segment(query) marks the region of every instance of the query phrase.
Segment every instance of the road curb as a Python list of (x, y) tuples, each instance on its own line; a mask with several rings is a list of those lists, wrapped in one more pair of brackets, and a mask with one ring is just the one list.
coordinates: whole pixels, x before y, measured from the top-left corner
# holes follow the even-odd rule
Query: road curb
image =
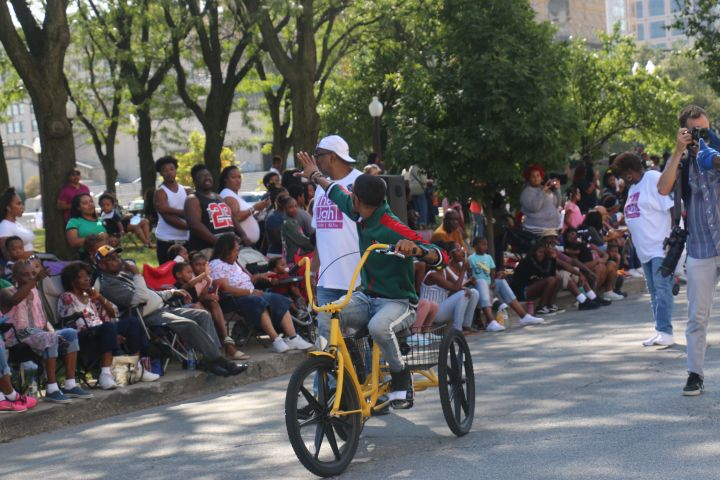
[(222, 391), (272, 378), (289, 373), (306, 357), (306, 353), (297, 351), (274, 356), (254, 362), (250, 361), (248, 370), (239, 375), (223, 378), (198, 371), (190, 372), (179, 370), (172, 370), (158, 382), (138, 384), (110, 391), (92, 390), (95, 398), (88, 400), (74, 400), (71, 404), (63, 405), (51, 404), (41, 401), (35, 409), (21, 414), (7, 414), (0, 418), (0, 443), (5, 443), (26, 436), (34, 435), (68, 426), (81, 424), (143, 409), (186, 400), (190, 398)]

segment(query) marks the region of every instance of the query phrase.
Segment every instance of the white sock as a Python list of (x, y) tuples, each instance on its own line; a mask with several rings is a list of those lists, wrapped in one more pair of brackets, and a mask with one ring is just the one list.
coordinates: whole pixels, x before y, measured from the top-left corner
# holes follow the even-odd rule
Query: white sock
[(591, 300), (595, 300), (597, 297), (596, 293), (592, 290), (589, 290), (586, 294), (589, 299)]
[(576, 298), (578, 301), (578, 302), (582, 304), (583, 303), (587, 300), (587, 298), (584, 293), (580, 293), (580, 294), (576, 296)]
[(18, 395), (16, 391), (14, 390), (9, 394), (4, 394), (5, 398), (11, 402), (16, 400)]
[(47, 388), (47, 394), (50, 394), (59, 391), (59, 388), (57, 383), (56, 382), (54, 383), (48, 383)]
[(76, 387), (76, 383), (74, 378), (70, 379), (66, 379), (64, 386), (65, 389), (68, 390), (72, 389)]
[(106, 375), (111, 375), (112, 377), (111, 367), (101, 367), (101, 375), (105, 374)]

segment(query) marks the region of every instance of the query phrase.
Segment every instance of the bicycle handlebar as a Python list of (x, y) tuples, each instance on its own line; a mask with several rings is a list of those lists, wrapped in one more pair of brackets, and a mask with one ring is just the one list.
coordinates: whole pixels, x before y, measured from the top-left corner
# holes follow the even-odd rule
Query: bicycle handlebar
[(401, 258), (407, 258), (401, 252), (395, 252), (395, 245), (382, 244), (378, 243), (372, 245), (365, 250), (353, 274), (346, 294), (340, 303), (334, 302), (321, 306), (317, 306), (314, 301), (312, 290), (310, 271), (310, 261), (306, 256), (299, 262), (299, 266), (306, 266), (304, 274), (307, 294), (309, 304), (315, 312), (335, 313), (341, 311), (351, 300), (354, 285), (361, 270), (370, 254), (375, 251), (389, 255), (397, 256)]

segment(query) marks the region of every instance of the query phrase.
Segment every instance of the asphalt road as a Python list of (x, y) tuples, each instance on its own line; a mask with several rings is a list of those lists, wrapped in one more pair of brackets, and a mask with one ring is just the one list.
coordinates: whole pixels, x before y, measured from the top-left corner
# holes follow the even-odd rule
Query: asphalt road
[[(456, 439), (445, 425), (436, 391), (421, 392), (414, 409), (370, 420), (364, 429), (357, 456), (343, 477), (351, 479), (409, 478), (478, 479), (716, 479), (720, 477), (720, 353), (715, 347), (708, 350), (706, 394), (691, 399), (679, 395), (686, 378), (684, 345), (664, 349), (639, 345), (652, 331), (647, 297), (637, 297), (594, 312), (570, 312), (552, 318), (546, 325), (514, 329), (506, 334), (487, 334), (470, 337), (476, 371), (477, 397), (475, 423), (471, 434)], [(313, 478), (296, 460), (285, 433), (283, 413), (284, 390), (289, 377), (283, 377), (220, 394), (126, 415), (0, 445), (0, 477), (5, 479), (130, 478), (176, 479), (181, 478), (226, 479)], [(680, 296), (675, 309), (676, 342), (684, 343), (686, 299)], [(718, 328), (710, 336), (710, 343), (718, 344)]]

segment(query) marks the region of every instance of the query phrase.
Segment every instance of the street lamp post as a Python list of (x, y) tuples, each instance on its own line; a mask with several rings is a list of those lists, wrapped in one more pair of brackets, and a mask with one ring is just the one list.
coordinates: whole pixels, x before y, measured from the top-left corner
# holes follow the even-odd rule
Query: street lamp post
[(383, 104), (379, 100), (377, 96), (374, 96), (368, 107), (369, 112), (374, 121), (373, 130), (373, 149), (378, 154), (378, 158), (382, 158), (380, 131), (380, 121), (383, 111)]

